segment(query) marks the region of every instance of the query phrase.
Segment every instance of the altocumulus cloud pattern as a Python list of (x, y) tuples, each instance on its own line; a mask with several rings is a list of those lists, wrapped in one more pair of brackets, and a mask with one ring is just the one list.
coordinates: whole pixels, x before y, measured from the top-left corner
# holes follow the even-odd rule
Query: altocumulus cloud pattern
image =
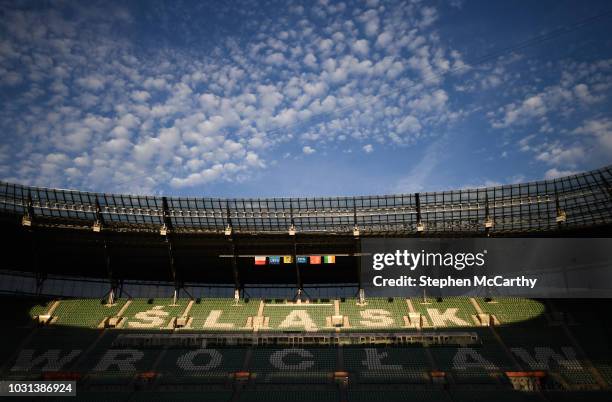
[[(0, 18), (0, 179), (25, 184), (113, 192), (233, 195), (301, 195), (403, 192), (497, 184), (559, 176), (611, 163), (612, 121), (609, 114), (612, 60), (607, 20), (596, 22), (536, 47), (513, 49), (511, 44), (601, 12), (607, 4), (592, 2), (582, 8), (574, 3), (542, 2), (527, 9), (482, 3), (368, 0), (356, 2), (129, 2), (74, 3), (2, 2)], [(509, 50), (483, 63), (473, 62), (506, 46)]]

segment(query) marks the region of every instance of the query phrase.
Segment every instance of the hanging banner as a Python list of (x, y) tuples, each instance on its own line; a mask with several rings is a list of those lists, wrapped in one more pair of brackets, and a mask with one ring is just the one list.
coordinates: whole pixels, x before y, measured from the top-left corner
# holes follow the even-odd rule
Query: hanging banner
[(268, 263), (271, 265), (276, 265), (280, 264), (281, 257), (279, 256), (269, 256), (268, 259)]
[(298, 256), (297, 259), (297, 263), (300, 264), (308, 264), (308, 257), (304, 256)]
[(291, 256), (283, 256), (283, 263), (285, 264), (289, 264), (293, 263), (293, 257)]
[(334, 264), (335, 262), (335, 256), (324, 256), (323, 258), (323, 262), (326, 264)]

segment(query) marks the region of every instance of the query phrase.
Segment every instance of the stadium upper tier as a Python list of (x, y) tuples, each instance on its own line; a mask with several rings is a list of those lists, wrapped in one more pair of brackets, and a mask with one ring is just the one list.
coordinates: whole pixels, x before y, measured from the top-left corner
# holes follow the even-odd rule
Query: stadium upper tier
[(285, 233), (292, 227), (299, 233), (351, 233), (357, 227), (361, 234), (388, 232), (410, 233), (415, 232), (501, 232), (542, 231), (612, 224), (612, 165), (601, 169), (552, 180), (474, 189), (396, 195), (316, 198), (282, 198), (236, 199), (143, 196), (86, 192), (33, 187), (0, 182), (0, 211), (5, 215), (25, 216), (27, 222), (36, 221), (49, 224), (91, 227), (95, 223), (107, 228), (140, 231), (158, 230), (163, 226), (173, 231), (187, 233), (223, 233), (229, 226), (235, 233), (250, 233), (254, 232)]

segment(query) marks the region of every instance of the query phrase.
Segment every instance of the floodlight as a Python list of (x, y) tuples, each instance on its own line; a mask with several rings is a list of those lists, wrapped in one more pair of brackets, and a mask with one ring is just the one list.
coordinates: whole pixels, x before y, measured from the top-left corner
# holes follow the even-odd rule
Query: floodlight
[(562, 210), (560, 210), (557, 212), (556, 221), (558, 223), (562, 223), (566, 222), (567, 218), (566, 212)]
[(425, 226), (424, 223), (420, 222), (418, 222), (416, 226), (417, 233), (418, 232), (423, 232), (425, 230)]
[(359, 237), (360, 235), (360, 231), (358, 226), (354, 226), (353, 231), (353, 236), (355, 237)]
[(487, 217), (486, 219), (485, 217), (484, 224), (485, 228), (489, 229), (493, 227), (494, 226), (494, 222), (492, 218), (491, 217)]
[(99, 233), (101, 230), (101, 223), (97, 220), (96, 220), (93, 225), (92, 228), (93, 231), (97, 233)]
[(166, 225), (165, 224), (161, 224), (163, 225), (160, 228), (160, 235), (162, 236), (166, 236), (168, 232), (168, 229)]
[(226, 228), (225, 227), (225, 232), (224, 232), (226, 236), (231, 236), (232, 232), (232, 228), (231, 225), (228, 224)]
[(32, 221), (29, 215), (24, 215), (22, 218), (22, 226), (31, 227), (32, 223)]
[(288, 232), (290, 236), (295, 236), (296, 232), (296, 229), (294, 225), (292, 224), (289, 228)]

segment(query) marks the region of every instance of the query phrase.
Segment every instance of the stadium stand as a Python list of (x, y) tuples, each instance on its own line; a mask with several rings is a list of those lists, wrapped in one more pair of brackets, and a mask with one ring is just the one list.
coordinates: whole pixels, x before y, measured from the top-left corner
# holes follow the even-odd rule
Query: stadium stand
[(126, 302), (126, 300), (117, 301), (115, 304), (111, 305), (106, 304), (105, 301), (97, 299), (68, 299), (66, 300), (60, 300), (53, 314), (58, 319), (54, 321), (54, 325), (61, 325), (77, 327), (94, 328), (98, 327), (105, 318), (114, 316), (119, 312)]
[(231, 299), (214, 298), (210, 299), (202, 299), (194, 303), (189, 313), (193, 319), (189, 328), (196, 330), (219, 331), (244, 331), (249, 330), (248, 325), (249, 317), (257, 316), (260, 300), (252, 299), (247, 302), (244, 300), (238, 303)]
[(323, 383), (330, 382), (331, 378), (331, 373), (335, 370), (337, 359), (336, 354), (334, 349), (326, 348), (321, 349), (317, 348), (261, 348), (254, 350), (252, 362), (250, 369), (257, 374), (256, 382), (283, 383)]
[(273, 330), (292, 330), (315, 331), (322, 329), (332, 329), (328, 318), (334, 315), (334, 308), (332, 303), (303, 303), (299, 304), (289, 303), (279, 300), (279, 303), (265, 303), (263, 313), (263, 317), (269, 317), (268, 325), (266, 329)]
[(234, 349), (230, 348), (214, 349), (168, 349), (165, 353), (159, 365), (155, 371), (163, 374), (162, 383), (223, 383), (227, 381), (230, 375), (243, 369), (245, 358), (245, 349)]
[(239, 402), (295, 402), (307, 400), (326, 402), (335, 402), (339, 400), (338, 390), (324, 390), (308, 388), (309, 389), (290, 388), (292, 389), (276, 389), (272, 390), (250, 389), (240, 394)]
[(415, 347), (401, 348), (389, 347), (387, 348), (347, 348), (343, 351), (345, 369), (354, 374), (358, 383), (425, 383), (429, 381), (428, 373), (431, 369), (424, 349)]
[(477, 313), (468, 298), (458, 297), (437, 299), (413, 299), (412, 304), (417, 312), (427, 319), (427, 326), (436, 328), (439, 327), (468, 327), (474, 325), (473, 316)]
[[(382, 236), (493, 236), (609, 236), (612, 224), (611, 167), (592, 172), (544, 182), (472, 190), (370, 197), (238, 200), (131, 196), (48, 189), (0, 183), (0, 221), (4, 228), (7, 270), (0, 271), (0, 277), (11, 277), (0, 300), (2, 333), (0, 379), (72, 378), (78, 382), (78, 401), (295, 401), (342, 402), (377, 401), (496, 402), (543, 401), (612, 401), (612, 331), (609, 301), (568, 301), (497, 297), (487, 290), (489, 297), (374, 298), (359, 291), (359, 238)], [(254, 267), (253, 255), (336, 255), (333, 264), (303, 267), (288, 263)], [(38, 264), (25, 257), (36, 249)], [(483, 224), (491, 217), (495, 225)]]
[(122, 314), (125, 319), (123, 326), (129, 329), (166, 329), (168, 325), (173, 317), (181, 316), (186, 308), (188, 301), (179, 299), (175, 305), (172, 299), (133, 299)]
[(478, 304), (484, 312), (494, 315), (498, 319), (501, 324), (506, 324), (521, 323), (524, 325), (532, 320), (539, 319), (545, 319), (544, 315), (545, 307), (543, 303), (535, 300), (522, 298), (495, 298), (488, 301), (482, 297), (477, 299)]
[(408, 316), (408, 308), (405, 300), (400, 298), (368, 298), (364, 304), (360, 304), (358, 299), (350, 298), (340, 303), (340, 314), (348, 317), (349, 328), (361, 331), (368, 330), (396, 328), (400, 328), (404, 326), (404, 316)]
[(380, 400), (391, 402), (410, 401), (437, 402), (453, 402), (444, 390), (429, 390), (408, 388), (406, 389), (390, 389), (380, 388), (370, 389), (357, 388), (348, 390), (348, 401), (353, 402), (368, 402)]

